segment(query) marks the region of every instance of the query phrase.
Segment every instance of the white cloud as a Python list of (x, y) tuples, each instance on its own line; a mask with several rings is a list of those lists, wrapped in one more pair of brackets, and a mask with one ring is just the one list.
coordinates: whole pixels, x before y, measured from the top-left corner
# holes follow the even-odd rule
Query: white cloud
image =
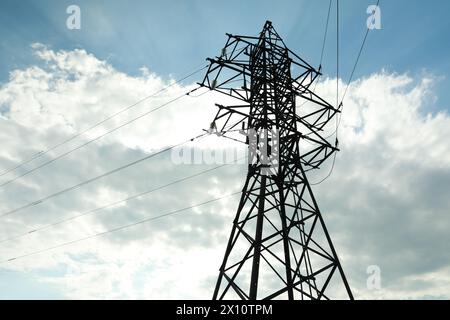
[[(450, 132), (450, 116), (445, 112), (429, 113), (427, 101), (433, 101), (433, 76), (418, 80), (409, 75), (391, 74), (383, 71), (353, 82), (347, 97), (339, 137), (341, 149), (332, 176), (314, 190), (350, 282), (358, 298), (419, 298), (448, 296), (450, 257), (446, 245), (450, 242), (448, 210), (450, 204), (446, 193), (450, 180), (450, 151), (446, 138)], [(3, 269), (34, 273), (42, 285), (54, 284), (67, 298), (210, 298), (237, 203), (235, 197), (144, 225), (1, 265)], [(55, 51), (36, 43), (32, 48), (44, 63), (12, 72), (9, 81), (0, 88), (1, 131), (2, 151), (0, 158), (0, 167), (5, 169), (39, 150), (60, 141), (170, 83), (144, 68), (138, 77), (128, 76), (83, 50)], [(206, 94), (198, 98), (186, 97), (47, 167), (2, 189), (0, 211), (4, 212), (143, 156), (149, 150), (185, 140), (207, 127), (215, 113), (214, 102), (226, 103), (221, 96)], [(0, 243), (0, 260), (83, 237), (94, 233), (207, 200), (239, 189), (245, 177), (245, 166), (231, 166), (142, 198), (8, 243)], [(203, 166), (183, 166), (170, 163), (170, 155), (163, 155), (118, 174), (1, 220), (0, 232), (5, 238), (27, 231), (31, 228), (64, 218), (203, 170)], [(158, 97), (148, 100), (90, 133), (91, 138), (192, 89), (195, 85), (177, 84)], [(365, 287), (367, 265), (379, 265), (382, 273), (382, 290), (370, 291)], [(318, 86), (318, 91), (333, 102), (335, 84), (333, 79), (324, 79)], [(33, 163), (35, 165), (67, 150), (85, 140), (77, 140)], [(325, 167), (310, 178), (314, 182), (327, 174)], [(212, 141), (197, 146), (211, 146), (216, 142)]]

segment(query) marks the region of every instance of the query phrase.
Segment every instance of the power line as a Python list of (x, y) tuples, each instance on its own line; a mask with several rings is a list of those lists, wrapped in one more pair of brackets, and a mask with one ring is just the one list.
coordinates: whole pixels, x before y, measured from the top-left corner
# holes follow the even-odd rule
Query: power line
[(102, 138), (107, 135), (112, 133), (140, 119), (180, 99), (186, 95), (188, 95), (198, 89), (200, 87), (196, 87), (196, 88), (173, 99), (165, 103), (142, 114), (132, 119), (127, 121), (116, 127), (90, 140), (89, 140), (82, 144), (61, 154), (60, 155), (45, 162), (40, 165), (21, 174), (1, 184), (0, 183), (0, 187), (3, 187), (17, 180), (58, 160), (86, 146)]
[[(364, 36), (363, 41), (360, 47), (356, 60), (354, 65), (348, 82), (342, 98), (341, 101), (342, 103), (346, 95), (352, 79), (353, 79), (354, 73), (358, 64), (360, 58), (364, 47), (366, 42), (366, 40), (370, 31), (370, 30), (368, 27), (367, 29)], [(378, 8), (380, 0), (378, 0), (376, 5)]]
[(24, 160), (15, 166), (8, 169), (7, 169), (0, 174), (0, 176), (2, 176), (21, 167), (26, 164), (41, 156), (44, 152), (42, 150), (34, 154), (25, 160)]
[[(368, 28), (367, 28), (361, 45), (356, 59), (351, 72), (348, 82), (341, 100), (339, 105), (341, 108), (341, 113), (339, 117), (338, 117), (336, 129), (327, 137), (329, 137), (335, 134), (336, 134), (337, 137), (338, 130), (340, 126), (342, 116), (342, 112), (344, 107), (343, 103), (348, 90), (354, 75), (357, 66), (363, 51), (370, 29)], [(379, 5), (380, 0), (378, 0), (376, 6), (380, 6)]]
[[(323, 59), (327, 36), (329, 23), (330, 15), (331, 10), (332, 0), (329, 0), (329, 4), (326, 21), (324, 34), (322, 44), (320, 60), (319, 65), (319, 72), (321, 72)], [(314, 93), (316, 90), (317, 85), (321, 75), (320, 73), (315, 82), (314, 87), (312, 91)], [(299, 105), (295, 107), (298, 108), (304, 105), (309, 101), (307, 100)]]
[[(371, 29), (367, 28), (364, 37), (357, 56), (356, 60), (349, 78), (348, 82), (341, 100), (342, 108), (343, 110), (343, 102), (344, 100), (352, 80), (357, 66), (358, 64), (364, 48), (368, 35)], [(342, 114), (342, 109), (341, 112), (341, 116), (339, 117), (338, 124), (336, 130), (336, 136), (341, 122)], [(378, 8), (380, 0), (378, 0), (376, 5)]]
[(201, 171), (192, 175), (187, 176), (176, 180), (166, 184), (128, 197), (93, 209), (84, 212), (77, 215), (71, 216), (65, 219), (62, 219), (46, 225), (36, 228), (15, 236), (1, 240), (0, 239), (0, 243), (8, 242), (14, 240), (16, 240), (31, 234), (68, 222), (76, 219), (80, 217), (99, 212), (100, 211), (114, 206), (152, 193), (163, 189), (176, 184), (186, 181), (213, 171), (232, 164), (238, 161), (243, 158), (239, 158), (232, 162), (223, 164), (206, 170)]
[(134, 107), (150, 98), (154, 97), (170, 88), (171, 87), (181, 82), (203, 70), (209, 66), (202, 64), (203, 67), (199, 69), (196, 67), (194, 71), (189, 73), (165, 87), (155, 92), (120, 110), (108, 116), (104, 119), (98, 122), (91, 126), (86, 129), (76, 133), (70, 137), (42, 151), (37, 152), (27, 159), (21, 162), (15, 166), (8, 169), (0, 173), (0, 177), (25, 165), (55, 149), (71, 141), (106, 122), (111, 119)]
[(151, 217), (128, 224), (124, 225), (118, 227), (94, 234), (81, 238), (63, 243), (25, 254), (4, 260), (0, 262), (2, 264), (23, 258), (46, 252), (52, 250), (73, 244), (90, 239), (102, 236), (125, 229), (159, 219), (180, 213), (181, 212), (198, 207), (221, 200), (232, 196), (241, 193), (239, 191), (220, 197), (216, 198), (200, 203), (186, 207), (163, 214), (157, 216)]
[(318, 185), (325, 181), (326, 180), (330, 177), (334, 169), (337, 153), (338, 152), (335, 152), (333, 158), (332, 165), (330, 170), (326, 176), (317, 182), (313, 183), (310, 183), (310, 185)]
[[(353, 78), (354, 74), (355, 71), (361, 56), (370, 30), (371, 29), (367, 28), (362, 42), (356, 59), (351, 72), (348, 82), (341, 100), (338, 106), (338, 107), (341, 106), (341, 114), (336, 122), (336, 127), (334, 131), (327, 138), (332, 136), (332, 135), (336, 134), (336, 142), (338, 138), (338, 132), (340, 125), (342, 116), (342, 112), (344, 107), (343, 102), (347, 93), (349, 87)], [(316, 185), (320, 184), (330, 177), (334, 169), (336, 157), (337, 155), (335, 152), (331, 168), (328, 174), (321, 180), (315, 183), (311, 183), (311, 185)], [(380, 0), (378, 0), (376, 5), (378, 8)]]
[(325, 29), (322, 46), (320, 59), (319, 68), (320, 66), (321, 68), (323, 59), (325, 46), (327, 37), (327, 33), (329, 22), (330, 15), (332, 3), (332, 0), (329, 0), (329, 4), (327, 16)]
[[(336, 108), (339, 108), (339, 0), (336, 0)], [(310, 183), (310, 185), (319, 185), (330, 177), (334, 169), (334, 168), (337, 152), (334, 152), (332, 164), (331, 168), (327, 175), (319, 181), (314, 183)], [(337, 119), (336, 121), (336, 127), (335, 132), (337, 132), (338, 124)], [(337, 144), (337, 136), (336, 138), (336, 146)]]
[(130, 167), (168, 151), (191, 141), (192, 141), (200, 138), (210, 133), (204, 133), (197, 136), (177, 144), (173, 145), (134, 161), (114, 169), (97, 176), (84, 181), (68, 188), (64, 189), (52, 194), (12, 210), (0, 214), (0, 218), (1, 217), (13, 214), (21, 211), (25, 209), (42, 203), (50, 199), (65, 193), (79, 188), (83, 186), (105, 177), (122, 170)]
[(336, 0), (336, 108), (340, 107), (339, 106), (339, 0)]

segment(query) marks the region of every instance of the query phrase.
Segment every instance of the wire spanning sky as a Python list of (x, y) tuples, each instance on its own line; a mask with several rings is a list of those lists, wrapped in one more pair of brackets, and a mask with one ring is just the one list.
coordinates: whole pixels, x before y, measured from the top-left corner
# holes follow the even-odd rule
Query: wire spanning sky
[[(76, 138), (0, 177), (0, 215), (30, 204), (20, 212), (0, 217), (0, 298), (210, 298), (238, 199), (233, 196), (210, 202), (240, 190), (244, 179), (246, 165), (234, 164), (211, 170), (216, 164), (177, 164), (170, 152), (163, 153), (75, 190), (42, 202), (38, 200), (202, 133), (215, 113), (214, 102), (224, 103), (223, 97), (199, 91), (191, 96), (185, 96), (201, 78), (202, 71), (174, 84), (185, 75), (200, 68), (206, 57), (219, 54), (226, 40), (225, 33), (257, 35), (266, 20), (271, 20), (288, 47), (314, 66), (318, 67), (329, 1), (282, 1), (275, 6), (273, 1), (221, 2), (220, 1), (76, 1), (81, 10), (81, 30), (69, 30), (66, 25), (68, 1), (2, 1), (0, 5), (0, 142), (0, 172), (13, 168), (24, 159), (70, 138), (111, 115), (158, 91), (163, 91)], [(445, 41), (450, 27), (446, 13), (450, 6), (448, 1), (433, 1), (434, 5), (422, 6), (419, 1), (381, 1), (381, 29), (371, 31), (348, 94), (340, 130), (340, 151), (332, 176), (314, 190), (356, 298), (449, 298), (450, 287), (449, 220), (450, 151), (445, 138), (450, 132), (448, 77), (450, 70), (448, 45)], [(375, 1), (340, 0), (340, 63), (341, 89), (345, 86), (366, 29), (367, 7)], [(332, 13), (324, 55), (323, 76), (316, 88), (330, 102), (335, 98), (335, 17)], [(134, 227), (30, 256), (26, 255), (182, 209), (191, 209)], [(243, 147), (211, 136), (189, 144), (193, 150), (207, 151), (219, 145), (243, 152)], [(110, 134), (20, 178), (14, 178), (112, 130)], [(369, 266), (380, 267), (381, 288), (374, 290), (367, 285)], [(116, 205), (74, 219), (70, 218), (111, 203)], [(312, 179), (319, 181), (329, 170), (329, 163)], [(115, 128), (154, 109), (158, 109), (120, 129)], [(159, 190), (135, 199), (129, 198), (149, 190)]]

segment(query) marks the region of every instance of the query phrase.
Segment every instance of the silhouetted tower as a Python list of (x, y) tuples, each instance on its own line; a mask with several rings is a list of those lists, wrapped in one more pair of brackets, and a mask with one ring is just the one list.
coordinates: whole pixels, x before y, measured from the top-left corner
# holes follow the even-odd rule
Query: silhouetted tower
[[(249, 145), (250, 159), (247, 176), (219, 275), (213, 297), (219, 299), (328, 299), (339, 294), (339, 290), (352, 299), (352, 294), (321, 214), (307, 179), (306, 172), (317, 168), (337, 150), (337, 141), (331, 145), (321, 134), (339, 110), (312, 92), (310, 86), (320, 73), (297, 55), (287, 48), (268, 20), (258, 37), (227, 34), (228, 40), (219, 57), (211, 59), (208, 71), (201, 85), (240, 100), (238, 105), (229, 106), (217, 105), (219, 109), (211, 127), (221, 134)], [(291, 75), (295, 70), (297, 75)]]

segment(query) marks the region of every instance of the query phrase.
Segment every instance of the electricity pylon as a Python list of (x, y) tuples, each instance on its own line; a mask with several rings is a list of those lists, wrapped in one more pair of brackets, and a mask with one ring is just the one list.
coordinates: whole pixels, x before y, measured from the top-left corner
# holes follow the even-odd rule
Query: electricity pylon
[[(334, 107), (309, 89), (320, 73), (288, 48), (268, 20), (258, 37), (227, 34), (228, 39), (219, 57), (208, 59), (210, 65), (201, 85), (240, 100), (240, 104), (231, 106), (218, 105), (218, 111), (211, 125), (217, 133), (248, 144), (251, 157), (248, 167), (248, 172), (212, 299), (330, 299), (341, 290), (348, 298), (354, 299), (306, 175), (307, 171), (317, 168), (337, 150), (337, 141), (332, 145), (322, 136), (325, 128), (340, 110), (340, 106)], [(290, 73), (297, 69), (296, 77)]]

